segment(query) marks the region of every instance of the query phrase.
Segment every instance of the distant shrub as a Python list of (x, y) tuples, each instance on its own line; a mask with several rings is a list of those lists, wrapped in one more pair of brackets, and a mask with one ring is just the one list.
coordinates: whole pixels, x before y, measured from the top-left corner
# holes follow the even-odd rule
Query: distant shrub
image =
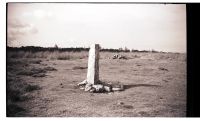
[(69, 55), (68, 57), (63, 57), (61, 56), (56, 59), (61, 60), (69, 60), (70, 59)]
[(139, 52), (139, 50), (133, 49), (132, 48), (131, 52)]
[(63, 54), (59, 54), (57, 58), (59, 60), (70, 60), (70, 56), (68, 55)]

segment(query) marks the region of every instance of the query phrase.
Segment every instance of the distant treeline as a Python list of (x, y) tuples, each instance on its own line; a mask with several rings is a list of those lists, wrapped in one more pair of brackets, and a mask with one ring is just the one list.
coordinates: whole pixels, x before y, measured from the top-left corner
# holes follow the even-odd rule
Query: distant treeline
[[(47, 51), (54, 52), (52, 51), (67, 52), (76, 52), (85, 51), (89, 51), (89, 48), (82, 47), (78, 47), (62, 48), (58, 48), (57, 46), (53, 47), (47, 47), (31, 46), (23, 46), (21, 47), (7, 47), (7, 50), (10, 51), (18, 51), (20, 50), (25, 51), (38, 52), (43, 51)], [(159, 51), (151, 50), (152, 51), (146, 50), (137, 50), (133, 49), (131, 50), (125, 47), (123, 50), (123, 48), (115, 49), (111, 49), (101, 48), (100, 52), (101, 51), (106, 52), (149, 52), (156, 53)]]
[(25, 51), (37, 52), (44, 51), (48, 51), (53, 52), (54, 51), (58, 51), (62, 52), (67, 51), (71, 52), (72, 51), (73, 52), (78, 51), (76, 52), (83, 51), (87, 51), (90, 49), (88, 48), (79, 47), (73, 48), (63, 48), (49, 47), (45, 47), (31, 46), (24, 46), (26, 47), (23, 46), (21, 47), (7, 47), (7, 50), (12, 51), (16, 51), (20, 50)]

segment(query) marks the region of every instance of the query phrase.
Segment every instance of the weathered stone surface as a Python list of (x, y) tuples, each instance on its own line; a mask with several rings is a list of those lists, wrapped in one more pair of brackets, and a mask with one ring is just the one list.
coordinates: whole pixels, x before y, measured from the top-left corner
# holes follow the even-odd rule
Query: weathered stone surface
[[(92, 44), (90, 48), (88, 62), (87, 79), (86, 79), (78, 84), (78, 86), (79, 86), (86, 91), (93, 92), (105, 92), (120, 91), (124, 90), (124, 86), (122, 85), (113, 85), (110, 83), (104, 83), (99, 80), (99, 48), (100, 50), (99, 44)], [(119, 55), (115, 55), (114, 57), (119, 59)]]
[(94, 84), (92, 85), (98, 84), (99, 78), (99, 44), (94, 44), (90, 47), (89, 54), (88, 64), (87, 77), (87, 83)]

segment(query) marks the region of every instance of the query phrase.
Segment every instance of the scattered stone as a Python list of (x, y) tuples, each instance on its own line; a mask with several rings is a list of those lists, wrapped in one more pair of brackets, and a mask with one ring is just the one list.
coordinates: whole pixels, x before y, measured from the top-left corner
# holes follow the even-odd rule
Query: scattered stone
[(124, 90), (124, 86), (122, 85), (118, 85), (120, 86), (116, 85), (118, 86), (112, 87), (112, 91), (123, 91)]
[(87, 84), (87, 80), (85, 80), (81, 82), (77, 85), (79, 86)]
[(90, 90), (91, 94), (93, 92), (95, 92), (95, 88), (91, 88)]
[(109, 93), (113, 91), (123, 91), (124, 89), (124, 85), (117, 84), (113, 85), (110, 83), (104, 83), (99, 80), (99, 84), (94, 85), (89, 83), (85, 80), (78, 84), (78, 85), (80, 88), (81, 89), (85, 91), (94, 92), (98, 93), (99, 92), (107, 92)]
[(105, 91), (107, 92), (111, 92), (111, 87), (109, 86), (104, 86)]
[(127, 57), (119, 54), (117, 54), (113, 56), (112, 59), (129, 59)]
[(100, 84), (96, 84), (98, 85), (92, 85), (93, 88), (95, 88), (95, 92), (103, 92), (104, 90), (104, 86)]
[(112, 88), (112, 91), (121, 91), (121, 88)]
[(85, 85), (85, 91), (89, 91), (92, 87), (92, 85), (88, 83), (88, 84)]
[[(83, 81), (78, 84), (79, 87), (80, 85), (80, 89), (84, 89), (85, 91), (94, 92), (111, 92), (112, 90), (115, 91), (120, 91), (124, 90), (124, 86), (123, 85), (119, 85), (119, 87), (113, 87), (113, 89), (111, 84), (107, 84), (103, 83), (99, 80), (99, 48), (100, 50), (99, 44), (94, 44), (90, 47), (89, 54), (88, 63), (87, 78)], [(122, 59), (128, 59), (125, 56), (117, 55), (116, 54), (115, 58)], [(75, 67), (72, 69), (84, 69), (86, 68), (80, 67)]]
[(123, 91), (124, 89), (124, 85), (117, 84), (113, 85), (110, 84), (112, 83), (107, 84), (109, 83), (105, 84), (107, 83), (101, 83), (94, 85), (86, 82), (88, 81), (85, 80), (83, 81), (77, 85), (80, 86), (80, 89), (91, 92), (97, 92), (95, 93), (102, 92), (109, 92), (107, 93), (114, 91)]
[(114, 55), (112, 59), (117, 59), (118, 58), (118, 54), (116, 55)]
[(82, 90), (86, 89), (84, 87), (80, 87), (81, 91)]

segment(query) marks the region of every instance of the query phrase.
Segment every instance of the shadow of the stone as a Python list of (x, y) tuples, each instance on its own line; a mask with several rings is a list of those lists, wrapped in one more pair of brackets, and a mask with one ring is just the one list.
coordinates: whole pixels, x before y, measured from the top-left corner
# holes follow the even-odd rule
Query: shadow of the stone
[(160, 85), (146, 84), (130, 84), (128, 85), (124, 85), (124, 89), (126, 89), (124, 90), (136, 87), (162, 87)]

